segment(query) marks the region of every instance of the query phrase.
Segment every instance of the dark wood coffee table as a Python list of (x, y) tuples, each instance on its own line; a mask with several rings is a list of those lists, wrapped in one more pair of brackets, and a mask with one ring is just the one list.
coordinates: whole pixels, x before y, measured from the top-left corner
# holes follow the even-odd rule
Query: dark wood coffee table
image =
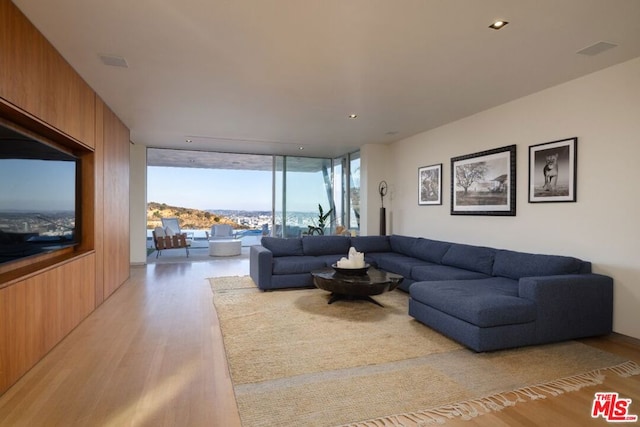
[(367, 274), (358, 276), (341, 274), (336, 272), (331, 268), (327, 268), (320, 270), (312, 271), (313, 281), (317, 288), (331, 292), (331, 297), (327, 304), (343, 299), (352, 300), (367, 300), (382, 307), (384, 306), (370, 297), (394, 290), (403, 280), (403, 276), (397, 274), (381, 271), (374, 268), (369, 268)]

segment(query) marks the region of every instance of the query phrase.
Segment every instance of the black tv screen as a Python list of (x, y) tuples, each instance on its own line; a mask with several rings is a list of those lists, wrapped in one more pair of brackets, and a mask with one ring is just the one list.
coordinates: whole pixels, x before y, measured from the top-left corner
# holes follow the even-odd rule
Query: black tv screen
[(44, 141), (13, 129), (7, 125), (0, 123), (0, 263), (3, 263), (63, 248), (77, 243), (77, 233), (76, 224), (79, 162), (77, 157)]

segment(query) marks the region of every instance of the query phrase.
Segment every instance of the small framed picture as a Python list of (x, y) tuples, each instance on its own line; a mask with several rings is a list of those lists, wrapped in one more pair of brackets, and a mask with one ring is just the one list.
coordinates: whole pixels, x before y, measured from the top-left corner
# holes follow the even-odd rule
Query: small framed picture
[(554, 202), (576, 202), (577, 179), (577, 137), (576, 137), (529, 146), (529, 203)]
[(435, 164), (435, 165), (420, 167), (418, 171), (418, 205), (442, 205), (442, 164)]
[(480, 215), (503, 216), (516, 216), (516, 144), (499, 148), (457, 157), (451, 159), (451, 215)]

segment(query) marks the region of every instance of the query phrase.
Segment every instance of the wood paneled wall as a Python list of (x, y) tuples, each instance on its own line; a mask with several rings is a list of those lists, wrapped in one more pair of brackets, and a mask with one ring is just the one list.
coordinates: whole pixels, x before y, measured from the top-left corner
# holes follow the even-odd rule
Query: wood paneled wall
[(129, 275), (129, 130), (13, 4), (10, 0), (0, 0), (0, 117), (72, 150), (81, 160), (81, 174), (80, 243), (77, 247), (0, 266), (0, 394), (2, 394), (123, 283)]
[[(105, 213), (103, 208), (105, 204), (104, 194), (104, 184), (95, 186), (94, 200), (95, 206), (101, 208), (95, 210), (92, 220), (95, 228), (93, 247), (96, 253), (96, 279), (95, 283), (96, 291), (95, 296), (96, 307), (100, 305), (105, 299), (104, 288), (104, 268), (105, 264), (104, 253), (104, 241), (105, 237), (104, 228), (104, 219)], [(95, 165), (93, 172), (96, 182), (104, 183), (104, 112), (107, 108), (103, 101), (97, 97), (96, 102), (96, 134), (94, 155), (96, 159), (101, 159)]]
[(129, 131), (113, 112), (105, 107), (103, 124), (104, 168), (103, 191), (104, 195), (103, 214), (103, 243), (105, 264), (104, 273), (104, 299), (112, 294), (129, 276), (130, 259), (129, 218), (129, 159), (130, 155), (129, 140)]
[(95, 131), (95, 93), (30, 22), (24, 16), (10, 0), (0, 0), (0, 52), (2, 53), (0, 63), (0, 92), (3, 98), (30, 114), (57, 128), (78, 141), (90, 147), (94, 147)]
[(0, 290), (0, 393), (8, 388), (21, 376), (25, 373), (86, 317), (95, 307), (95, 290), (94, 286), (95, 254), (88, 253), (33, 275)]

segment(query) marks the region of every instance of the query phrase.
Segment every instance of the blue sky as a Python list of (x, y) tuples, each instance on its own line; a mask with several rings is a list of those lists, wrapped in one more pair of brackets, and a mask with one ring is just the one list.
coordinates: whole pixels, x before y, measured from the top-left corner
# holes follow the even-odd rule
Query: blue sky
[[(147, 167), (147, 201), (204, 210), (211, 209), (249, 210), (270, 211), (272, 203), (272, 171), (229, 170), (165, 167)], [(292, 211), (303, 211), (316, 212), (318, 203), (328, 206), (326, 194), (320, 173), (290, 173), (287, 183), (287, 210)]]
[(0, 163), (0, 210), (39, 210), (44, 211), (75, 210), (75, 162), (3, 159)]

